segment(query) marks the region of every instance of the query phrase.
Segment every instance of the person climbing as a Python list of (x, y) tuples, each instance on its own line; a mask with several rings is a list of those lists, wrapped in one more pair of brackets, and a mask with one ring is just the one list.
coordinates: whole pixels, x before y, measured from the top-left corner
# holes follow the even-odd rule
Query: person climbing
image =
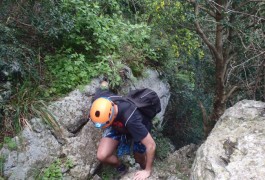
[[(156, 148), (156, 144), (153, 138), (150, 133), (151, 132), (152, 122), (150, 118), (144, 114), (137, 108), (134, 109), (133, 112), (128, 113), (129, 109), (131, 109), (133, 105), (127, 100), (121, 98), (115, 99), (117, 95), (111, 92), (108, 88), (108, 82), (102, 81), (100, 86), (97, 90), (93, 98), (91, 107), (89, 115), (95, 127), (103, 129), (103, 134), (98, 146), (97, 155), (98, 160), (103, 163), (109, 164), (115, 167), (119, 174), (125, 174), (127, 171), (127, 167), (120, 161), (119, 156), (122, 155), (123, 151), (130, 152), (130, 139), (133, 140), (133, 154), (136, 162), (139, 163), (142, 170), (137, 171), (134, 175), (134, 180), (142, 180), (147, 178), (151, 175), (155, 152)], [(114, 97), (114, 100), (112, 101), (109, 97)], [(114, 154), (117, 148), (117, 153), (118, 155)]]

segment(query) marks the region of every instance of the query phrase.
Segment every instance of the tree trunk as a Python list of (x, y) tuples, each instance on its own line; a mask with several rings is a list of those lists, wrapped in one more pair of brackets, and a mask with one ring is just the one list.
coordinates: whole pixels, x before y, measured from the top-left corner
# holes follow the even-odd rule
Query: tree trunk
[[(213, 128), (216, 122), (221, 116), (224, 112), (226, 108), (226, 104), (227, 98), (225, 90), (225, 86), (224, 82), (226, 71), (226, 64), (227, 60), (224, 58), (223, 39), (224, 38), (223, 31), (223, 26), (221, 22), (223, 19), (222, 13), (222, 9), (224, 1), (222, 0), (215, 1), (218, 5), (215, 12), (214, 16), (216, 21), (215, 40), (215, 44), (212, 44), (206, 35), (201, 28), (198, 19), (195, 23), (196, 28), (197, 32), (201, 37), (208, 47), (212, 53), (213, 58), (215, 61), (215, 78), (216, 82), (215, 89), (215, 95), (213, 105), (213, 109), (211, 114), (209, 120), (204, 120), (204, 132), (206, 138)], [(199, 5), (195, 3), (195, 14), (198, 15), (199, 13)]]
[[(260, 81), (261, 73), (263, 71), (257, 71), (256, 79), (253, 80), (252, 74), (248, 75), (245, 71), (251, 72), (255, 70), (249, 64), (249, 69), (245, 69), (245, 64), (249, 63), (250, 59), (258, 58), (262, 61), (261, 55), (265, 53), (260, 48), (263, 41), (256, 41), (257, 44), (248, 41), (248, 37), (244, 35), (244, 31), (237, 29), (241, 26), (241, 20), (245, 20), (247, 17), (251, 19), (248, 21), (243, 21), (242, 23), (246, 23), (241, 27), (249, 28), (258, 23), (261, 25), (264, 20), (259, 13), (261, 9), (254, 6), (256, 5), (260, 7), (262, 4), (263, 0), (253, 1), (250, 0), (246, 1), (230, 1), (226, 0), (204, 1), (188, 0), (188, 2), (193, 3), (195, 16), (195, 21), (194, 21), (197, 34), (199, 35), (210, 51), (215, 64), (215, 88), (212, 111), (209, 116), (204, 114), (203, 119), (204, 131), (206, 138), (217, 121), (222, 115), (226, 109), (226, 105), (229, 98), (236, 90), (243, 89), (250, 86), (256, 82), (255, 88), (257, 88)], [(243, 54), (247, 58), (247, 54), (251, 55), (253, 53), (257, 55), (241, 63)], [(257, 13), (237, 13), (244, 10), (248, 11), (251, 10)], [(238, 78), (231, 78), (231, 73), (238, 73)], [(200, 24), (206, 22), (211, 22), (212, 24), (204, 26)], [(253, 29), (259, 29), (263, 32), (261, 27), (257, 26)], [(241, 78), (241, 72), (244, 77), (246, 80)], [(237, 21), (237, 25), (234, 26), (235, 21)], [(248, 76), (252, 83), (249, 83)], [(234, 80), (231, 84), (229, 80)], [(246, 86), (244, 85), (244, 81), (246, 81)], [(239, 70), (239, 73), (234, 71)], [(241, 80), (240, 83), (236, 81)], [(256, 63), (259, 65), (262, 63)], [(242, 69), (240, 74), (240, 68)]]

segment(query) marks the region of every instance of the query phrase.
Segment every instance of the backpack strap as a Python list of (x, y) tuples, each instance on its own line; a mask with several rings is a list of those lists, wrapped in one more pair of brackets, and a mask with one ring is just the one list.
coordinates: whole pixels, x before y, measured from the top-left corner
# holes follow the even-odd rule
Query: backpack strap
[(136, 106), (135, 108), (131, 114), (130, 115), (125, 122), (125, 128), (127, 124), (127, 123), (136, 110), (137, 108)]
[(113, 99), (115, 101), (116, 100), (123, 99), (122, 96), (119, 96), (115, 95), (117, 96), (114, 95), (112, 96), (108, 96), (108, 98)]
[[(115, 102), (116, 101), (122, 100), (130, 103), (131, 104), (136, 105), (128, 99), (121, 96), (117, 96), (113, 95), (113, 96), (106, 97), (109, 99)], [(126, 127), (126, 126), (132, 115), (133, 115), (137, 108), (137, 106), (135, 106), (135, 107), (129, 114), (129, 111), (124, 112), (127, 114), (128, 114), (130, 115), (126, 117), (129, 117), (123, 122), (125, 127)]]

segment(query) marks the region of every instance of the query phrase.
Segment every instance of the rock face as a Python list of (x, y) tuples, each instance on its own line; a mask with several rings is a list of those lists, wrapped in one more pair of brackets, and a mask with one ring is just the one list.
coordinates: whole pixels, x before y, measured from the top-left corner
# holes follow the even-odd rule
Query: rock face
[(191, 179), (194, 180), (232, 180), (249, 179), (262, 180), (265, 176), (265, 103), (255, 101), (246, 100), (239, 102), (229, 109), (228, 108), (217, 123), (205, 142), (200, 147), (197, 152), (192, 168)]
[[(96, 154), (97, 144), (101, 136), (101, 131), (95, 128), (92, 123), (87, 121), (88, 114), (91, 103), (92, 96), (99, 85), (100, 81), (99, 79), (95, 79), (87, 86), (82, 91), (78, 90), (71, 92), (68, 96), (51, 103), (47, 108), (54, 115), (57, 120), (57, 124), (51, 120), (49, 125), (39, 118), (33, 118), (30, 122), (31, 125), (25, 128), (17, 137), (13, 138), (17, 145), (17, 148), (11, 150), (6, 143), (0, 151), (0, 160), (4, 159), (3, 166), (4, 164), (3, 174), (6, 179), (12, 180), (37, 179), (44, 172), (45, 168), (50, 167), (51, 164), (59, 160), (61, 161), (56, 167), (62, 170), (63, 179), (79, 179), (77, 180), (87, 179), (91, 177), (98, 167), (99, 163), (96, 158)], [(148, 87), (156, 91), (161, 99), (162, 112), (157, 116), (162, 121), (165, 110), (170, 96), (168, 84), (160, 80), (157, 72), (150, 70), (147, 71), (148, 76), (146, 78), (138, 80), (133, 83), (129, 83), (126, 87), (123, 88), (124, 92), (135, 87)]]
[[(156, 180), (160, 179), (167, 180), (186, 180), (189, 178), (190, 172), (190, 168), (195, 156), (196, 151), (198, 147), (198, 146), (194, 144), (190, 144), (190, 145), (185, 146), (176, 151), (171, 154), (169, 154), (167, 158), (161, 161), (155, 161), (154, 164), (155, 164), (153, 169), (152, 174), (148, 179), (149, 180)], [(134, 178), (134, 174), (140, 169), (134, 168), (130, 168), (128, 173), (123, 176), (122, 176), (120, 180), (131, 180)]]

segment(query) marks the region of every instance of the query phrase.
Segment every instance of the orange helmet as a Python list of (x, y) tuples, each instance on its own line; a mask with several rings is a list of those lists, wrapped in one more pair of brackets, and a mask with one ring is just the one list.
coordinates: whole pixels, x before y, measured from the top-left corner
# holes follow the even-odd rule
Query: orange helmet
[(114, 119), (114, 103), (108, 99), (106, 98), (101, 97), (101, 98), (96, 99), (93, 103), (90, 110), (90, 117), (94, 124), (96, 128), (105, 128), (111, 125)]

